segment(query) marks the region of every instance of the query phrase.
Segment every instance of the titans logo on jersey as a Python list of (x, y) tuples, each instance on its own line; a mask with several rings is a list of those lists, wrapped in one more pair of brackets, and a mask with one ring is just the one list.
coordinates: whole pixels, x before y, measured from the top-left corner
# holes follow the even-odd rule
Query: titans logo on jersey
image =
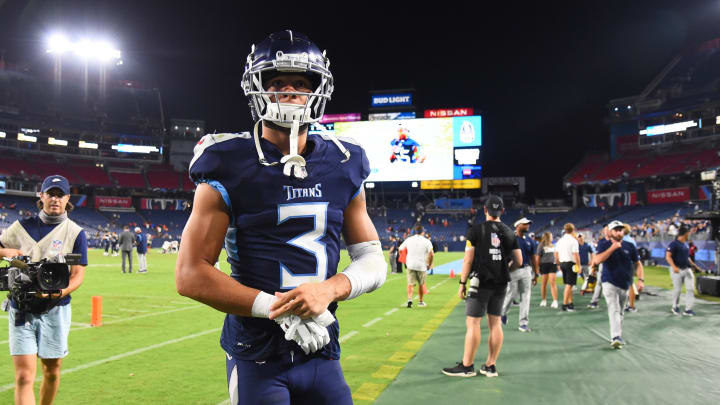
[[(196, 183), (206, 182), (221, 194), (231, 214), (230, 226), (226, 235), (225, 244), (234, 279), (243, 284), (270, 293), (289, 290), (308, 282), (320, 282), (336, 274), (339, 259), (340, 241), (344, 210), (361, 189), (363, 182), (369, 173), (369, 163), (363, 149), (349, 139), (339, 139), (351, 153), (350, 161), (341, 162), (345, 157), (331, 141), (320, 135), (308, 135), (305, 155), (308, 176), (301, 180), (283, 175), (282, 165), (264, 166), (259, 163), (254, 143), (250, 135), (246, 134), (214, 134), (204, 136), (196, 146), (190, 166), (190, 177)], [(296, 344), (285, 340), (282, 331), (273, 320), (227, 315), (220, 343), (227, 353), (246, 360), (262, 360), (297, 348)], [(340, 352), (338, 340), (339, 326), (336, 322), (328, 328), (332, 342), (321, 351), (328, 358), (338, 359)], [(269, 162), (279, 161), (283, 156), (271, 142), (261, 138), (261, 147)], [(333, 303), (329, 309), (333, 314), (338, 305)]]

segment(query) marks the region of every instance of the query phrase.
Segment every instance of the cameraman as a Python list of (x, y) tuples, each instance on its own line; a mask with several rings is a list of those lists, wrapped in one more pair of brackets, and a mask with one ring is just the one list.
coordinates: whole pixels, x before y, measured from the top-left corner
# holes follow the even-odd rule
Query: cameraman
[(83, 281), (85, 268), (87, 264), (87, 242), (85, 233), (82, 228), (69, 219), (67, 215), (73, 208), (70, 200), (70, 185), (65, 177), (57, 175), (46, 177), (42, 184), (40, 198), (37, 205), (40, 210), (38, 216), (14, 222), (0, 237), (0, 254), (9, 257), (25, 254), (34, 262), (44, 259), (51, 259), (71, 253), (81, 254), (80, 265), (71, 265), (69, 285), (57, 295), (38, 294), (30, 304), (31, 312), (19, 312), (17, 303), (10, 301), (9, 316), (9, 345), (15, 370), (15, 404), (35, 404), (34, 381), (36, 377), (37, 357), (41, 359), (43, 376), (40, 392), (40, 404), (51, 404), (58, 390), (62, 360), (68, 353), (67, 339), (71, 322), (70, 293), (77, 289)]
[[(474, 359), (481, 340), (481, 319), (487, 314), (489, 329), (489, 347), (487, 359), (479, 368), (479, 372), (488, 377), (498, 377), (498, 372), (495, 364), (503, 344), (503, 333), (501, 323), (502, 308), (508, 284), (511, 280), (510, 271), (519, 268), (523, 261), (518, 242), (512, 230), (500, 221), (500, 217), (504, 210), (504, 204), (500, 197), (490, 195), (485, 202), (484, 210), (486, 219), (484, 223), (474, 225), (468, 230), (466, 248), (460, 277), (459, 297), (466, 300), (466, 331), (463, 358), (456, 366), (443, 369), (443, 373), (449, 376), (464, 377), (475, 376)], [(471, 285), (466, 287), (469, 279)]]

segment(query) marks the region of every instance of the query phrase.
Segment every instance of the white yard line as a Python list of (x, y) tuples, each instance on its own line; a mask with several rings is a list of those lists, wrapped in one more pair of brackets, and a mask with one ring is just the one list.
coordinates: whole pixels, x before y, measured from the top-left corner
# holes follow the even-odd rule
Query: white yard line
[(381, 317), (377, 317), (379, 318), (375, 318), (368, 322), (362, 325), (362, 326), (366, 328), (371, 326), (380, 321), (384, 318)]
[(398, 311), (398, 308), (394, 308), (390, 310), (385, 313), (384, 315), (388, 316), (397, 311)]
[[(90, 362), (68, 369), (61, 371), (61, 375), (83, 370), (114, 361), (169, 345), (220, 331), (221, 327), (204, 331), (152, 345), (98, 360)], [(15, 387), (15, 383), (11, 383), (0, 386), (0, 392), (4, 392), (12, 389)], [(35, 381), (38, 382), (42, 380), (42, 377), (38, 377)]]
[(341, 336), (340, 336), (338, 340), (340, 344), (346, 341), (355, 335), (358, 334), (358, 331), (351, 331)]
[(132, 309), (122, 308), (117, 309), (120, 311), (129, 312), (133, 312), (148, 313), (152, 311), (140, 310)]

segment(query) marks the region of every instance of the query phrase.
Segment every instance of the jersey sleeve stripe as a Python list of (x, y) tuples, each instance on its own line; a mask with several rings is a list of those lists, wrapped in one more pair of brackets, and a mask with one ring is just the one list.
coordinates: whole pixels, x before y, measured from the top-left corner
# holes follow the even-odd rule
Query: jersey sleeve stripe
[(232, 223), (234, 223), (234, 218), (231, 201), (228, 193), (225, 187), (219, 181), (215, 180), (211, 180), (206, 183), (212, 187), (220, 193), (225, 203), (229, 210), (232, 219)]

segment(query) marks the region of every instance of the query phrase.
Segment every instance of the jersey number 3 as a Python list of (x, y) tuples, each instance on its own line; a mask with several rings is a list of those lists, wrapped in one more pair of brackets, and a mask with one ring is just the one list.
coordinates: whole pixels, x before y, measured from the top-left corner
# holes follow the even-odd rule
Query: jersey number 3
[(281, 279), (281, 289), (290, 289), (309, 282), (321, 282), (325, 280), (327, 272), (328, 262), (326, 246), (321, 240), (324, 236), (326, 232), (327, 222), (327, 213), (328, 203), (323, 202), (321, 203), (308, 203), (286, 204), (278, 205), (278, 225), (292, 218), (302, 218), (311, 217), (314, 221), (314, 226), (312, 230), (301, 234), (287, 241), (288, 244), (302, 249), (313, 255), (316, 260), (316, 268), (314, 273), (297, 273), (280, 263)]

